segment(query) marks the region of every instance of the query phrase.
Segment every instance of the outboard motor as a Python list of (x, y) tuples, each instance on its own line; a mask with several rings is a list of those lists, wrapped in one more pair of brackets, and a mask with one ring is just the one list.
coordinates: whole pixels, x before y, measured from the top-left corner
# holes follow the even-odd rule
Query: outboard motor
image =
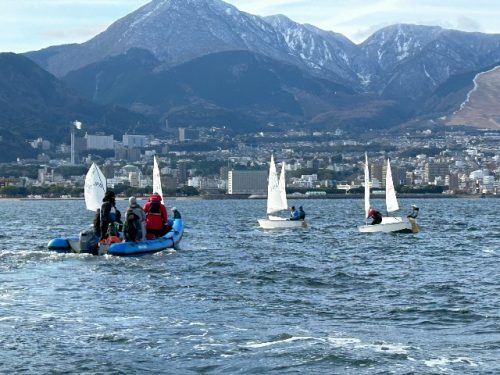
[(98, 245), (99, 238), (98, 237), (94, 232), (93, 230), (88, 230), (80, 232), (80, 252), (85, 253), (92, 253), (96, 252)]

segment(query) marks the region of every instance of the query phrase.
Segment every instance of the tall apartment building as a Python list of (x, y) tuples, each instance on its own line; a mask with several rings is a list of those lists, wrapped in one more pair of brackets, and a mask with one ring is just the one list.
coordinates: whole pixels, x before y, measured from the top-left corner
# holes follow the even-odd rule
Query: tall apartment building
[(92, 150), (90, 149), (97, 150), (113, 150), (114, 148), (114, 139), (113, 135), (93, 135), (87, 134), (86, 133), (85, 138), (87, 141), (87, 149)]
[(244, 171), (230, 170), (228, 173), (228, 181), (227, 188), (228, 194), (267, 194), (267, 185), (268, 171)]
[(435, 182), (436, 177), (440, 177), (443, 179), (450, 174), (449, 164), (441, 162), (426, 162), (424, 169), (424, 181), (431, 184)]
[(187, 162), (183, 160), (179, 160), (177, 163), (177, 168), (178, 172), (177, 174), (178, 182), (182, 184), (187, 182), (189, 176), (188, 175)]
[(147, 141), (147, 137), (144, 135), (136, 135), (124, 134), (122, 137), (122, 141), (124, 146), (129, 147), (138, 148), (142, 148), (146, 146)]

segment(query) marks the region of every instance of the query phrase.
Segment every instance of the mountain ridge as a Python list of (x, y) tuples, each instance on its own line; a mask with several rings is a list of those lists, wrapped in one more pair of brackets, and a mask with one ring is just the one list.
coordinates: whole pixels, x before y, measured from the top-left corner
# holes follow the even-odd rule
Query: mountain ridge
[[(319, 97), (313, 92), (299, 90), (280, 78), (275, 81), (274, 91), (284, 97), (290, 94), (302, 110), (301, 117), (289, 107), (284, 112), (290, 121), (309, 121), (314, 125), (330, 127), (340, 122), (347, 124), (353, 117), (352, 108), (359, 105), (359, 126), (369, 125), (371, 117), (376, 125), (386, 122), (386, 127), (415, 118), (427, 118), (435, 114), (443, 115), (444, 110), (455, 111), (464, 98), (465, 92), (460, 89), (453, 95), (441, 96), (434, 94), (455, 77), (468, 77), (466, 73), (480, 71), (500, 60), (500, 35), (464, 32), (433, 26), (402, 24), (391, 25), (376, 31), (362, 43), (355, 44), (343, 35), (294, 21), (284, 15), (261, 17), (240, 11), (235, 7), (220, 0), (154, 0), (112, 24), (108, 29), (84, 43), (51, 47), (25, 54), (41, 66), (67, 82), (79, 75), (85, 76), (94, 64), (102, 66), (100, 78), (87, 76), (88, 81), (75, 79), (71, 86), (86, 97), (99, 103), (114, 104), (113, 100), (118, 99), (137, 85), (137, 74), (130, 71), (118, 82), (111, 69), (103, 69), (106, 59), (123, 56), (135, 48), (149, 51), (151, 64), (159, 64), (153, 69), (175, 75), (175, 69), (195, 61), (200, 71), (210, 72), (210, 60), (218, 53), (235, 54), (238, 50), (266, 58), (267, 67), (259, 66), (267, 74), (283, 64), (296, 67), (312, 81), (316, 79), (325, 80), (353, 91), (356, 95), (347, 95), (340, 100), (333, 94)], [(183, 107), (197, 119), (205, 118), (190, 109), (190, 101), (194, 103), (198, 111), (213, 110), (217, 113), (232, 113), (231, 118), (237, 117), (237, 113), (250, 122), (265, 123), (265, 113), (282, 113), (279, 102), (267, 101), (277, 105), (274, 111), (265, 108), (266, 103), (261, 103), (253, 115), (249, 107), (238, 108), (214, 101), (213, 93), (205, 90), (206, 97), (199, 90), (190, 97), (186, 91), (181, 90), (182, 103), (175, 103), (175, 97), (164, 103), (163, 110), (159, 111), (153, 97), (148, 102), (143, 99), (127, 103), (129, 109), (162, 117), (169, 113), (177, 113)], [(91, 81), (104, 90), (90, 97), (86, 87)], [(242, 81), (241, 92), (255, 93), (251, 81)], [(183, 76), (184, 82), (176, 81), (177, 88), (184, 84), (191, 88), (196, 86), (188, 76)], [(218, 76), (227, 85), (232, 74), (229, 66), (223, 65), (229, 70), (226, 77)], [(143, 79), (150, 80), (156, 72), (147, 72)], [(202, 81), (210, 85), (205, 77), (198, 77)], [(221, 89), (225, 88), (234, 93), (230, 87), (222, 85)], [(266, 87), (266, 95), (273, 91)], [(202, 66), (199, 59), (207, 64)]]

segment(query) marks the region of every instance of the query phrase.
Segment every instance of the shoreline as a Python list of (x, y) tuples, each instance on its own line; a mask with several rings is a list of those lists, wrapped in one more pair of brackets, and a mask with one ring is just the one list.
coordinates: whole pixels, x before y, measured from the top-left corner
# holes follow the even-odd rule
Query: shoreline
[[(459, 194), (398, 194), (398, 199), (475, 199), (500, 198), (500, 195), (496, 195), (492, 194), (484, 196), (479, 195)], [(224, 195), (219, 195), (183, 196), (176, 197), (174, 196), (167, 196), (163, 198), (171, 201), (180, 200), (264, 200), (268, 198), (266, 196), (250, 197), (250, 195)], [(288, 199), (293, 200), (303, 200), (348, 199), (365, 199), (363, 194), (329, 194), (321, 196), (288, 196)], [(75, 201), (84, 200), (84, 197), (60, 198), (54, 198), (50, 197), (46, 198), (10, 197), (0, 197), (0, 201)], [(371, 199), (385, 199), (385, 194), (372, 196)], [(118, 200), (128, 200), (128, 197), (118, 197)], [(140, 200), (147, 200), (147, 197), (136, 197)]]

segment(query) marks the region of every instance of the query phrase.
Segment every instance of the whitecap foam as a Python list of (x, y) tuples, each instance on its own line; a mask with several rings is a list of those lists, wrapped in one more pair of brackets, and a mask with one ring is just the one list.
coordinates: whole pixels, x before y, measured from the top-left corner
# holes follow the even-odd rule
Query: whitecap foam
[(424, 364), (429, 367), (443, 367), (447, 366), (451, 364), (463, 364), (468, 365), (472, 367), (477, 367), (478, 365), (473, 361), (469, 358), (465, 357), (449, 358), (444, 357), (441, 357), (437, 358), (424, 361)]
[(269, 346), (281, 344), (288, 343), (296, 341), (300, 341), (313, 340), (316, 338), (312, 337), (291, 337), (286, 339), (267, 342), (263, 342), (259, 343), (255, 342), (251, 342), (246, 344), (245, 347), (252, 348), (258, 348), (267, 347)]
[(393, 344), (388, 343), (384, 342), (373, 343), (363, 343), (360, 339), (348, 337), (328, 337), (328, 342), (339, 348), (344, 347), (351, 347), (357, 349), (366, 349), (381, 353), (407, 355), (410, 347), (399, 343)]
[(410, 349), (410, 347), (400, 344), (390, 344), (382, 343), (384, 344), (373, 345), (375, 351), (378, 352), (384, 353), (395, 354), (407, 355), (408, 353), (408, 349)]
[(326, 340), (331, 343), (338, 347), (342, 347), (361, 343), (361, 340), (357, 339), (358, 338), (338, 337), (330, 337)]

